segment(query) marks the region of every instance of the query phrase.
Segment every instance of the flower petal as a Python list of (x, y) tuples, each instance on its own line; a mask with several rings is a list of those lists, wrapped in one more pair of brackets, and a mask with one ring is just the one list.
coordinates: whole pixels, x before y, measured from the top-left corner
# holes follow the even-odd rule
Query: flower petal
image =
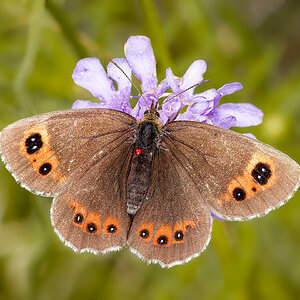
[(231, 115), (227, 115), (229, 116), (221, 116), (213, 118), (210, 118), (213, 124), (213, 125), (221, 127), (226, 129), (230, 129), (232, 127), (236, 126), (237, 119), (233, 116)]
[(211, 111), (212, 107), (211, 102), (212, 104), (212, 101), (208, 101), (204, 100), (203, 101), (199, 101), (194, 104), (194, 105), (188, 107), (190, 107), (189, 109), (195, 114), (201, 115), (205, 115), (209, 113)]
[(257, 140), (256, 136), (251, 133), (243, 133), (243, 135), (247, 136), (256, 140)]
[(123, 103), (113, 102), (109, 103), (111, 102), (105, 103), (107, 102), (95, 103), (90, 101), (84, 100), (77, 100), (73, 103), (72, 108), (73, 109), (92, 108), (101, 108), (112, 109), (124, 112), (130, 114), (132, 110), (131, 106), (129, 104), (127, 105)]
[(144, 113), (145, 111), (150, 109), (151, 105), (156, 105), (158, 101), (156, 97), (152, 94), (144, 94), (143, 96), (139, 97), (138, 101), (136, 105), (130, 114), (138, 120), (140, 120), (144, 117)]
[(243, 88), (243, 86), (238, 82), (233, 82), (235, 83), (231, 83), (223, 85), (222, 87), (217, 90), (218, 94), (214, 101), (214, 105), (217, 106), (221, 97), (227, 95), (229, 95)]
[(100, 62), (97, 58), (84, 58), (78, 62), (73, 72), (72, 77), (75, 83), (80, 86), (90, 91), (94, 97), (98, 98), (102, 101), (111, 101), (113, 97), (114, 89), (112, 81), (108, 78), (104, 69)]
[(227, 103), (215, 108), (210, 117), (214, 125), (220, 126), (225, 128), (229, 128), (234, 126), (237, 127), (243, 127), (254, 126), (258, 125), (262, 123), (263, 112), (259, 109), (253, 105), (249, 103)]
[(211, 211), (210, 212), (212, 217), (216, 219), (217, 220), (223, 221), (225, 220), (219, 217), (214, 213)]
[(192, 121), (203, 122), (207, 122), (208, 117), (205, 115), (194, 114), (191, 110), (187, 110), (183, 113), (178, 115), (175, 120), (178, 121)]
[(159, 116), (160, 114), (159, 121), (161, 124), (166, 124), (168, 122), (168, 118), (164, 113), (162, 110), (158, 110)]
[[(126, 96), (129, 98), (131, 93), (131, 70), (126, 59), (122, 58), (117, 58), (112, 60), (120, 67), (120, 69), (110, 62), (107, 67), (107, 73), (109, 77), (113, 79), (117, 83), (118, 87), (118, 91), (122, 94), (123, 97)], [(128, 78), (124, 75), (127, 74)], [(121, 71), (123, 69), (124, 73)]]
[(175, 120), (178, 121), (196, 121), (195, 116), (192, 111), (188, 110), (190, 111), (185, 111), (185, 112), (178, 115)]
[(165, 78), (158, 86), (157, 91), (157, 98), (160, 98), (164, 94), (166, 90), (170, 88), (169, 84)]
[(181, 92), (186, 91), (178, 96), (183, 103), (188, 103), (192, 101), (193, 94), (196, 87), (191, 88), (193, 85), (203, 82), (203, 75), (206, 70), (206, 62), (202, 60), (195, 60), (190, 66), (182, 78), (175, 77), (170, 67), (166, 71), (166, 79), (175, 95)]
[(216, 89), (210, 89), (208, 90), (207, 90), (201, 93), (197, 94), (194, 95), (193, 98), (195, 102), (202, 101), (203, 101), (204, 98), (206, 101), (210, 101), (215, 99), (218, 95), (218, 93)]
[[(203, 74), (206, 72), (207, 66), (206, 62), (203, 60), (195, 60), (190, 66), (182, 78), (181, 91), (185, 90), (196, 84), (201, 83), (203, 80)], [(190, 96), (192, 95), (195, 88), (191, 88), (187, 92)]]
[(162, 111), (164, 116), (166, 116), (169, 122), (173, 120), (181, 109), (182, 109), (183, 105), (179, 99), (175, 98), (173, 98), (173, 99), (162, 104)]
[(181, 88), (179, 86), (180, 82), (178, 77), (175, 77), (170, 67), (166, 71), (166, 80), (168, 83), (168, 84), (172, 90), (174, 94), (177, 94), (181, 92)]
[(214, 108), (215, 107), (214, 103), (215, 99), (218, 95), (217, 91), (214, 89), (209, 89), (209, 90), (202, 92), (203, 93), (193, 95), (192, 99), (192, 103), (196, 103), (191, 107), (192, 112), (197, 114), (201, 114), (205, 115), (210, 113)]
[(134, 75), (140, 80), (141, 80), (143, 93), (147, 93), (156, 91), (157, 84), (156, 71), (156, 62), (150, 40), (144, 36), (131, 36), (126, 43), (124, 47), (125, 52), (125, 56), (131, 68)]
[(242, 89), (244, 87), (238, 82), (233, 82), (235, 83), (231, 83), (223, 85), (222, 87), (218, 89), (218, 91), (221, 95), (222, 96), (231, 94), (237, 91)]
[(72, 108), (73, 109), (90, 108), (101, 108), (101, 103), (94, 103), (90, 101), (82, 100), (77, 100), (73, 103)]

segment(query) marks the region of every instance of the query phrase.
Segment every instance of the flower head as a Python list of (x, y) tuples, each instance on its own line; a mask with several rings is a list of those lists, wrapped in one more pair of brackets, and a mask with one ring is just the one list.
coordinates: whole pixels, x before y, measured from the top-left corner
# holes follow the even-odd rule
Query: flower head
[[(97, 58), (86, 58), (79, 61), (73, 73), (73, 79), (76, 84), (89, 90), (93, 96), (99, 99), (101, 103), (94, 103), (90, 101), (78, 100), (73, 104), (73, 108), (84, 108), (93, 107), (116, 109), (132, 115), (137, 119), (142, 119), (146, 110), (153, 104), (161, 103), (160, 112), (160, 122), (164, 124), (176, 120), (185, 120), (203, 122), (226, 128), (254, 126), (262, 123), (263, 112), (250, 103), (227, 103), (219, 105), (220, 99), (224, 96), (229, 95), (241, 89), (242, 85), (238, 82), (227, 84), (218, 89), (210, 89), (200, 93), (194, 93), (195, 87), (203, 81), (203, 77), (207, 67), (205, 61), (199, 60), (194, 61), (182, 77), (175, 76), (169, 67), (166, 71), (166, 77), (159, 85), (156, 73), (156, 62), (150, 40), (144, 36), (131, 36), (124, 46), (125, 58), (117, 58), (113, 60), (120, 68), (110, 62), (107, 66), (107, 73)], [(133, 109), (130, 104), (132, 85), (130, 81), (132, 74), (141, 81), (141, 89), (143, 94), (138, 96), (137, 103)], [(116, 82), (117, 90), (112, 82)], [(166, 93), (169, 88), (172, 92)], [(129, 77), (127, 78), (120, 69)], [(185, 106), (185, 111), (180, 113)]]

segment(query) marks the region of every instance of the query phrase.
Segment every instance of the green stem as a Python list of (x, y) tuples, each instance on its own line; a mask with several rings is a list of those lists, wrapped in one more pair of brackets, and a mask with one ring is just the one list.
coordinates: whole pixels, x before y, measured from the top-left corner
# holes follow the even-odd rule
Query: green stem
[(45, 5), (46, 3), (46, 8), (53, 17), (57, 22), (66, 38), (70, 43), (79, 57), (79, 58), (83, 58), (88, 56), (87, 50), (86, 49), (82, 44), (76, 30), (73, 25), (67, 14), (52, 0), (46, 0)]
[(40, 23), (44, 8), (44, 0), (35, 0), (33, 6), (31, 18), (29, 28), (29, 32), (27, 41), (26, 52), (18, 72), (14, 81), (14, 90), (18, 104), (19, 108), (23, 112), (26, 108), (28, 111), (28, 104), (31, 103), (23, 99), (26, 98), (26, 94), (24, 90), (24, 86), (28, 77), (32, 71), (37, 53), (38, 48), (39, 44)]

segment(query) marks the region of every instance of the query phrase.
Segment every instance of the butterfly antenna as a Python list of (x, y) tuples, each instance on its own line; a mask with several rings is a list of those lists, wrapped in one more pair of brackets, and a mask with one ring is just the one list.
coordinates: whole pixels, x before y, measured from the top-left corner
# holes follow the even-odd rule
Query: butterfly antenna
[(138, 92), (141, 96), (145, 102), (149, 110), (150, 110), (150, 108), (146, 100), (141, 91), (134, 83), (131, 79), (125, 72), (117, 63), (110, 59), (108, 60), (119, 69), (131, 83), (133, 86)]
[(175, 95), (166, 101), (163, 103), (165, 103), (173, 99), (181, 94), (182, 94), (189, 90), (198, 86), (206, 83), (211, 82), (211, 80), (203, 80), (205, 81), (201, 81), (200, 83), (195, 84), (184, 90)]

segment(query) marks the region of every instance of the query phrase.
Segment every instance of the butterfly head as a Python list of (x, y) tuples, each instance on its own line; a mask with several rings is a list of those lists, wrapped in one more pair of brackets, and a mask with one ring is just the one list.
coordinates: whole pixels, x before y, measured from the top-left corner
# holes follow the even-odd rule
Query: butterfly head
[(142, 121), (144, 120), (147, 121), (157, 121), (157, 124), (160, 116), (160, 115), (157, 109), (158, 107), (158, 103), (154, 104), (154, 102), (152, 102), (151, 107), (147, 110), (144, 112), (144, 117)]
[(143, 124), (148, 123), (153, 123), (153, 127), (154, 125), (156, 127), (158, 132), (160, 133), (163, 125), (159, 122), (160, 115), (157, 109), (158, 105), (158, 103), (154, 104), (153, 101), (150, 108), (144, 112), (144, 116), (143, 119), (137, 122), (138, 128), (140, 128), (144, 126)]
[(157, 120), (158, 122), (160, 115), (158, 111), (151, 108), (151, 109), (145, 111), (143, 120), (151, 121), (155, 121)]

